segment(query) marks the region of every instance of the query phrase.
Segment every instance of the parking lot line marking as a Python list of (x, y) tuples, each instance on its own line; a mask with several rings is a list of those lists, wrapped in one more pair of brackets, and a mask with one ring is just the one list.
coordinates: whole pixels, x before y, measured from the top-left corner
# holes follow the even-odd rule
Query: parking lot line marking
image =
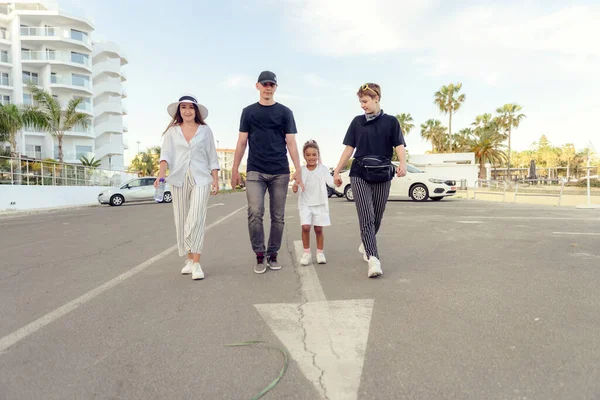
[[(157, 261), (165, 257), (177, 249), (177, 245), (173, 245), (167, 249), (143, 262), (124, 273), (62, 306), (39, 318), (32, 322), (0, 339), (0, 354), (21, 340), (34, 333), (54, 321), (74, 310), (98, 296), (111, 289), (129, 278), (142, 271)], [(247, 209), (246, 204), (231, 213), (219, 219), (206, 227), (207, 231), (223, 222), (242, 210)]]

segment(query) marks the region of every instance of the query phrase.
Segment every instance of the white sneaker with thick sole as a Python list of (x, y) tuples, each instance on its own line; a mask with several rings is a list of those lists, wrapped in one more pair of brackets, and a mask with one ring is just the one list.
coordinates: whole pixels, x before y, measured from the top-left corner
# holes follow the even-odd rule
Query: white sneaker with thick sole
[(358, 249), (358, 251), (362, 254), (363, 258), (364, 261), (367, 262), (369, 261), (369, 258), (367, 257), (365, 249), (363, 243), (361, 243)]
[(193, 264), (192, 260), (188, 258), (185, 262), (185, 266), (182, 268), (181, 273), (182, 274), (186, 275), (187, 274), (191, 274), (192, 272), (192, 264)]
[(192, 279), (195, 280), (199, 280), (204, 279), (204, 274), (202, 270), (201, 265), (198, 263), (193, 263), (192, 270)]
[(376, 258), (376, 257), (372, 256), (369, 258), (368, 265), (368, 277), (371, 278), (377, 277), (383, 274), (380, 261)]
[(326, 264), (326, 258), (324, 254), (325, 253), (319, 252), (316, 255), (316, 259), (318, 264)]
[(306, 266), (310, 264), (312, 260), (311, 259), (311, 253), (304, 252), (301, 257), (300, 262), (301, 265)]

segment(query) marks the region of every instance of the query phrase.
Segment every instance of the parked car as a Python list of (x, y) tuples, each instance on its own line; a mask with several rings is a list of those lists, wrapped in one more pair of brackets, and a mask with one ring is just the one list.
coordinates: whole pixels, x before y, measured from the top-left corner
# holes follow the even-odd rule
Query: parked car
[[(335, 195), (338, 197), (344, 197), (344, 193), (339, 191), (337, 187), (336, 188), (332, 188), (327, 185), (326, 185), (328, 196), (329, 197), (333, 197), (331, 196)], [(330, 172), (331, 175), (333, 175), (333, 169), (331, 169)]]
[[(407, 164), (407, 173), (405, 177), (400, 178), (395, 176), (392, 181), (389, 197), (400, 198), (410, 198), (414, 201), (425, 201), (428, 199), (435, 201), (439, 201), (445, 197), (454, 195), (456, 192), (456, 181), (452, 179), (447, 179), (428, 174), (428, 173), (410, 164)], [(342, 179), (342, 186), (345, 197), (349, 201), (354, 201), (348, 170), (340, 175)], [(397, 162), (392, 163), (397, 166)]]
[[(156, 177), (144, 177), (130, 180), (120, 186), (103, 190), (98, 196), (98, 202), (101, 204), (108, 204), (112, 206), (119, 206), (126, 202), (132, 202), (154, 200), (154, 195), (155, 191), (154, 184)], [(170, 190), (170, 186), (167, 182), (162, 203), (172, 203), (172, 195)]]

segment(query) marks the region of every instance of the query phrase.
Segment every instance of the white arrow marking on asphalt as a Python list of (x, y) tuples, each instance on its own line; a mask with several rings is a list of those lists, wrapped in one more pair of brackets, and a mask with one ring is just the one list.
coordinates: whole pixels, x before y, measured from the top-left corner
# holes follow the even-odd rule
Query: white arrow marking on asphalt
[(208, 209), (218, 206), (222, 206), (226, 204), (224, 203), (218, 203), (210, 205), (206, 208)]
[(297, 260), (297, 269), (301, 282), (301, 291), (304, 302), (300, 304), (259, 304), (255, 306), (261, 315), (298, 364), (302, 372), (313, 384), (322, 398), (348, 399), (357, 400), (369, 333), (370, 322), (374, 303), (374, 299), (327, 301), (313, 265), (301, 266), (299, 260), (302, 253), (302, 244), (298, 240), (294, 244)]

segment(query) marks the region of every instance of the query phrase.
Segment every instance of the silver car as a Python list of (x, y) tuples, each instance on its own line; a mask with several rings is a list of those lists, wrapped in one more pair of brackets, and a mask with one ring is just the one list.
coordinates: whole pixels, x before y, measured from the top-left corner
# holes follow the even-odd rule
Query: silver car
[[(157, 177), (145, 177), (133, 179), (118, 187), (109, 188), (101, 192), (98, 196), (98, 202), (101, 204), (108, 204), (112, 206), (119, 206), (126, 202), (132, 202), (154, 200), (155, 189), (153, 185)], [(170, 185), (166, 184), (165, 190), (162, 203), (172, 203), (172, 195), (170, 189)]]

